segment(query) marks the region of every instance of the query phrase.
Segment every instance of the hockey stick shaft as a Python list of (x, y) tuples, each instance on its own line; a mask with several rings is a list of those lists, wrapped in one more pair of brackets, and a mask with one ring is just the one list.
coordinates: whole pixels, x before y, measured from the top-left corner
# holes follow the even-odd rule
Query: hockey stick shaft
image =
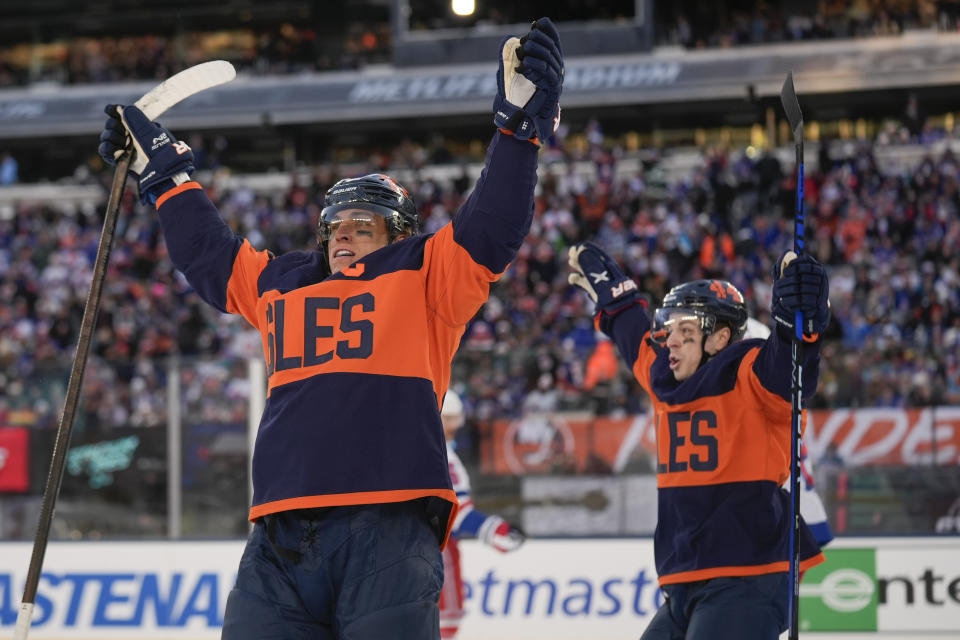
[(40, 515), (21, 605), (14, 633), (13, 640), (25, 640), (29, 629), (56, 500), (62, 482), (67, 452), (74, 420), (79, 401), (86, 364), (96, 324), (105, 277), (114, 238), (119, 209), (132, 156), (127, 151), (117, 162), (103, 224), (93, 271), (92, 283), (86, 302), (76, 350), (67, 388), (65, 402), (56, 437), (52, 459), (43, 495)]
[[(791, 511), (788, 551), (790, 566), (789, 572), (791, 591), (789, 610), (789, 640), (798, 640), (800, 565), (799, 541), (800, 537), (800, 498), (802, 435), (803, 360), (804, 356), (803, 325), (803, 313), (797, 310), (794, 320), (794, 333), (791, 347), (791, 468), (790, 472), (791, 494)], [(794, 238), (793, 249), (799, 258), (805, 251), (805, 227), (803, 202), (804, 194), (804, 163), (803, 120), (791, 73), (786, 78), (781, 93), (781, 100), (794, 137), (796, 157), (796, 207), (794, 221)]]

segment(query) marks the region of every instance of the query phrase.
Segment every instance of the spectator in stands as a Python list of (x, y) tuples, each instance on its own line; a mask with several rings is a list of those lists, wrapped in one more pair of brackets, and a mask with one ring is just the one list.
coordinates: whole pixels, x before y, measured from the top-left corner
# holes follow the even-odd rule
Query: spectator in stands
[(926, 116), (920, 105), (916, 92), (911, 91), (908, 95), (907, 103), (904, 110), (902, 121), (908, 132), (913, 140), (918, 140), (925, 129), (926, 121)]
[[(925, 378), (946, 403), (960, 404), (960, 368), (956, 355), (960, 336), (960, 219), (952, 209), (958, 164), (953, 153), (931, 153), (921, 162), (892, 170), (873, 156), (875, 150), (891, 153), (906, 138), (882, 132), (875, 145), (840, 143), (825, 151), (832, 161), (809, 173), (806, 188), (811, 221), (810, 249), (831, 271), (834, 317), (824, 349), (837, 352), (824, 360), (821, 389), (812, 406), (900, 405), (930, 401), (913, 387)], [(464, 389), (484, 418), (520, 415), (528, 373), (523, 367), (527, 355), (542, 349), (552, 355), (561, 408), (588, 409), (590, 400), (580, 392), (586, 363), (596, 344), (591, 326), (582, 324), (583, 305), (547, 261), (560, 262), (563, 249), (587, 236), (587, 226), (575, 196), (594, 190), (600, 170), (578, 171), (573, 150), (561, 149), (557, 178), (544, 177), (530, 236), (483, 311), (464, 337), (461, 357), (472, 368)], [(765, 304), (770, 290), (760, 283), (773, 259), (791, 240), (782, 212), (793, 205), (793, 184), (773, 182), (770, 207), (752, 209), (760, 183), (770, 180), (770, 167), (733, 153), (739, 172), (729, 174), (727, 155), (711, 152), (692, 170), (658, 186), (642, 168), (626, 172), (623, 160), (614, 165), (608, 210), (622, 222), (605, 224), (606, 234), (621, 248), (630, 271), (654, 297), (662, 297), (669, 264), (681, 264), (685, 278), (697, 278), (707, 268), (701, 259), (712, 228), (695, 223), (684, 243), (675, 230), (705, 212), (717, 230), (725, 229), (734, 240), (731, 276), (749, 297)], [(98, 238), (99, 222), (95, 209), (19, 203), (0, 216), (0, 296), (11, 304), (0, 305), (0, 372), (39, 379), (37, 349), (69, 364)], [(173, 350), (200, 356), (233, 353), (245, 334), (243, 323), (217, 319), (173, 271), (156, 226), (145, 216), (133, 216), (129, 233), (117, 237), (113, 262), (127, 273), (122, 279), (110, 271), (103, 309), (96, 339), (98, 346), (120, 339), (131, 357), (159, 355)], [(282, 247), (281, 238), (301, 237), (337, 167), (318, 166), (304, 196), (290, 191), (271, 198), (248, 187), (218, 188), (213, 195), (230, 225), (263, 249)], [(464, 188), (431, 176), (428, 166), (408, 186), (418, 201), (436, 201), (430, 217), (445, 220), (463, 201)], [(91, 366), (127, 367), (118, 350), (96, 349)], [(725, 219), (715, 223), (718, 195), (726, 181), (730, 188)], [(642, 410), (644, 394), (628, 386), (622, 405)], [(53, 422), (60, 405), (55, 394), (51, 410), (33, 420)], [(720, 241), (712, 252), (718, 262), (730, 260)], [(99, 404), (121, 402), (127, 393), (98, 398)], [(552, 259), (540, 245), (549, 243)]]
[(583, 387), (593, 401), (594, 414), (598, 416), (604, 416), (611, 412), (615, 380), (619, 370), (619, 364), (613, 343), (602, 334), (598, 337), (595, 349), (587, 361)]
[(0, 186), (12, 185), (18, 181), (18, 164), (16, 160), (10, 153), (5, 152), (0, 155)]

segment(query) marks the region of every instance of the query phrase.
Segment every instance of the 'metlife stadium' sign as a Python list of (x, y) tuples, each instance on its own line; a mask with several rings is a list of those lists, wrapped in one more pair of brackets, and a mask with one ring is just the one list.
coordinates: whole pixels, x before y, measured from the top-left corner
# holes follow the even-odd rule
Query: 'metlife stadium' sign
[[(568, 59), (562, 103), (567, 108), (674, 103), (746, 98), (748, 85), (758, 97), (777, 95), (785, 74), (792, 69), (805, 95), (959, 84), (960, 80), (960, 34), (931, 34), (920, 37), (880, 38), (810, 42), (704, 51), (657, 50), (652, 53), (596, 57), (576, 57)], [(358, 71), (239, 78), (234, 83), (192, 97), (164, 117), (164, 125), (175, 128), (259, 127), (263, 124), (297, 124), (488, 113), (495, 90), (495, 60), (488, 64), (450, 65), (412, 68), (372, 67)], [(68, 87), (44, 86), (0, 91), (0, 139), (38, 136), (95, 134), (102, 127), (104, 102), (131, 104), (152, 84), (138, 83)]]

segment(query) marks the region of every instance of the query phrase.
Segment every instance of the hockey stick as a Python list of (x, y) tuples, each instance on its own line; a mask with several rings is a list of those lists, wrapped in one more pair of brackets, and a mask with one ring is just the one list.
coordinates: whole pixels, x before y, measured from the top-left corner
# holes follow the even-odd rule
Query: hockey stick
[[(800, 497), (802, 434), (802, 405), (803, 315), (801, 311), (795, 311), (794, 334), (792, 342), (791, 436), (791, 527), (789, 535), (789, 549), (791, 596), (789, 610), (789, 640), (798, 640), (799, 578)], [(781, 92), (781, 101), (794, 138), (797, 170), (796, 203), (793, 250), (799, 258), (804, 254), (805, 244), (804, 211), (803, 207), (804, 175), (803, 119), (793, 82), (792, 71), (786, 77)]]
[[(29, 630), (56, 500), (61, 486), (73, 423), (78, 405), (88, 355), (99, 310), (102, 290), (113, 242), (119, 208), (132, 156), (129, 146), (118, 156), (92, 276), (92, 283), (86, 302), (63, 409), (55, 441), (52, 460), (44, 490), (40, 515), (22, 600), (12, 640), (26, 640)], [(194, 94), (232, 80), (236, 74), (232, 65), (225, 61), (212, 61), (192, 67), (172, 76), (139, 99), (135, 104), (153, 121), (173, 105)]]

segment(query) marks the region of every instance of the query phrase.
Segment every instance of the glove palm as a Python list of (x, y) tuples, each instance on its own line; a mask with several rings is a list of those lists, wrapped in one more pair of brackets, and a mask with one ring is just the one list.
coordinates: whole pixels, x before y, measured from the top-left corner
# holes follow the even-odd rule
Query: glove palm
[(631, 305), (639, 302), (640, 296), (636, 283), (624, 273), (613, 259), (593, 243), (587, 242), (570, 247), (568, 254), (568, 262), (573, 271), (568, 277), (568, 283), (583, 288), (600, 310), (612, 315)]

